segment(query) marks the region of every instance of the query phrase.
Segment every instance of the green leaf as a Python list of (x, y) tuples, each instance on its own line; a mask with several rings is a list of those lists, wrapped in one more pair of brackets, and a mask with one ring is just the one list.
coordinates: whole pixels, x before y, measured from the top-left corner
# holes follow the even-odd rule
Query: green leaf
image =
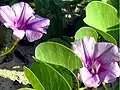
[(32, 71), (28, 68), (24, 66), (24, 71), (25, 75), (29, 81), (32, 85), (35, 90), (46, 90), (44, 88), (38, 79)]
[(69, 84), (71, 86), (72, 90), (78, 90), (79, 88), (79, 83), (77, 78), (75, 74), (66, 68), (58, 65), (48, 64), (50, 65), (64, 77)]
[(104, 2), (109, 4), (113, 6), (118, 10), (119, 10), (119, 6), (120, 4), (119, 0), (101, 0)]
[(106, 33), (110, 34), (117, 42), (119, 46), (119, 38), (120, 32), (119, 31), (120, 29), (118, 28), (118, 29), (109, 31)]
[(62, 75), (58, 72), (51, 66), (45, 63), (40, 62), (38, 63), (33, 63), (31, 67), (31, 69), (33, 72), (37, 77), (42, 84), (44, 86), (45, 90), (72, 90), (72, 89), (69, 84)]
[(62, 66), (67, 68), (72, 71), (81, 67), (82, 65), (82, 64), (78, 56), (73, 53), (70, 49), (58, 43), (52, 42), (44, 42), (46, 43), (42, 43), (37, 46), (35, 50), (35, 57), (38, 61), (42, 61), (53, 64)]
[(118, 24), (119, 20), (117, 16), (117, 10), (112, 6), (106, 3), (99, 1), (93, 1), (89, 3), (86, 8), (86, 18), (84, 18), (84, 22), (90, 26), (94, 27), (95, 28), (101, 30), (105, 32), (109, 30), (106, 29), (109, 28)]
[(102, 35), (104, 39), (116, 45), (117, 45), (117, 42), (111, 35), (100, 30), (96, 30), (98, 33)]
[(89, 36), (94, 37), (97, 42), (98, 34), (97, 33), (93, 28), (89, 27), (83, 27), (81, 28), (76, 32), (75, 37), (76, 40), (79, 39), (83, 38), (85, 36)]
[(16, 90), (34, 90), (36, 89), (28, 88), (21, 88), (19, 89)]

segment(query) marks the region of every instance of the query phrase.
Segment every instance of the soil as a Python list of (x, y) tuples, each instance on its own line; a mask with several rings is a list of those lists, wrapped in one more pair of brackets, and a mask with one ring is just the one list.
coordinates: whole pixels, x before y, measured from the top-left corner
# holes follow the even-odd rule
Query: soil
[(7, 56), (0, 57), (0, 90), (16, 90), (20, 88), (27, 87), (31, 87), (31, 86), (26, 78), (24, 74), (23, 67), (23, 66), (27, 66), (29, 67), (34, 60), (32, 58), (33, 52), (34, 54), (33, 46), (31, 45), (22, 45), (18, 44), (14, 50), (9, 54), (5, 55)]

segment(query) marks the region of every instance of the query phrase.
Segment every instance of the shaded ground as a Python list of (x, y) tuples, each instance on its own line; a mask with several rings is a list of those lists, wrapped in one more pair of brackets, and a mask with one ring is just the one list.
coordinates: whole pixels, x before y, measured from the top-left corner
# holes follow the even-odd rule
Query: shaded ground
[[(24, 66), (30, 66), (32, 62), (32, 59), (30, 54), (33, 53), (33, 49), (31, 52), (32, 47), (31, 49), (31, 46), (23, 47), (25, 46), (21, 47), (20, 45), (17, 45), (17, 52), (16, 50), (13, 52), (5, 56), (1, 57), (0, 58), (0, 90), (16, 90), (23, 87), (30, 87), (29, 83), (24, 74), (23, 67)], [(29, 51), (29, 55), (28, 53)], [(17, 56), (19, 57), (16, 57)]]

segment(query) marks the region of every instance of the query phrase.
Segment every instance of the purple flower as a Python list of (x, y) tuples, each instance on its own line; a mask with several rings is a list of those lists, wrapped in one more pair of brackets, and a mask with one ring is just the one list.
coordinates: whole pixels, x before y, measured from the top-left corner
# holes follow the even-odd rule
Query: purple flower
[(20, 3), (17, 3), (11, 6), (11, 7), (7, 5), (8, 6), (1, 6), (0, 9), (0, 20), (7, 28), (11, 28), (13, 31), (13, 38), (16, 40), (21, 40), (24, 36), (25, 34), (27, 38), (30, 42), (34, 42), (32, 41), (37, 40), (41, 38), (44, 33), (46, 34), (47, 33), (45, 29), (47, 28), (50, 22), (50, 20), (39, 16), (40, 15), (35, 14), (35, 13), (32, 9), (28, 4), (23, 2), (18, 2)]
[(81, 40), (76, 40), (78, 41), (73, 42), (73, 47), (72, 45), (73, 52), (79, 56), (82, 62), (83, 66), (83, 67), (79, 69), (78, 76), (79, 80), (80, 80), (86, 85), (84, 86), (90, 87), (94, 87), (94, 88), (98, 87), (101, 83), (102, 82), (109, 83), (113, 83), (117, 77), (120, 77), (120, 68), (117, 62), (120, 58), (120, 54), (118, 50), (118, 47), (112, 44), (113, 43), (102, 42), (96, 43), (96, 42), (93, 37), (85, 37)]

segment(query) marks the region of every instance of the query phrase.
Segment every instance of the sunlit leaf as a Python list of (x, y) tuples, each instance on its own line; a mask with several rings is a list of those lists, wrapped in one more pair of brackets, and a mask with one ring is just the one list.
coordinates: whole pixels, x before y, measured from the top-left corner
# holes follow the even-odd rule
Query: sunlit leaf
[(104, 32), (108, 31), (107, 28), (109, 28), (118, 24), (119, 21), (117, 20), (119, 20), (117, 16), (117, 10), (112, 6), (106, 3), (104, 3), (100, 1), (93, 1), (89, 3), (86, 8), (86, 18), (84, 18), (84, 22), (90, 26), (91, 26), (97, 29), (104, 31)]
[(81, 67), (82, 65), (82, 64), (78, 56), (77, 56), (68, 48), (58, 43), (52, 42), (44, 42), (46, 43), (42, 43), (37, 46), (35, 50), (35, 59), (36, 57), (38, 61), (42, 61), (53, 64), (58, 65), (60, 65), (67, 68), (72, 71)]
[(97, 42), (98, 34), (97, 33), (93, 28), (89, 27), (83, 27), (81, 28), (76, 32), (75, 37), (76, 41), (78, 39), (84, 38), (82, 37), (87, 36), (94, 37)]

